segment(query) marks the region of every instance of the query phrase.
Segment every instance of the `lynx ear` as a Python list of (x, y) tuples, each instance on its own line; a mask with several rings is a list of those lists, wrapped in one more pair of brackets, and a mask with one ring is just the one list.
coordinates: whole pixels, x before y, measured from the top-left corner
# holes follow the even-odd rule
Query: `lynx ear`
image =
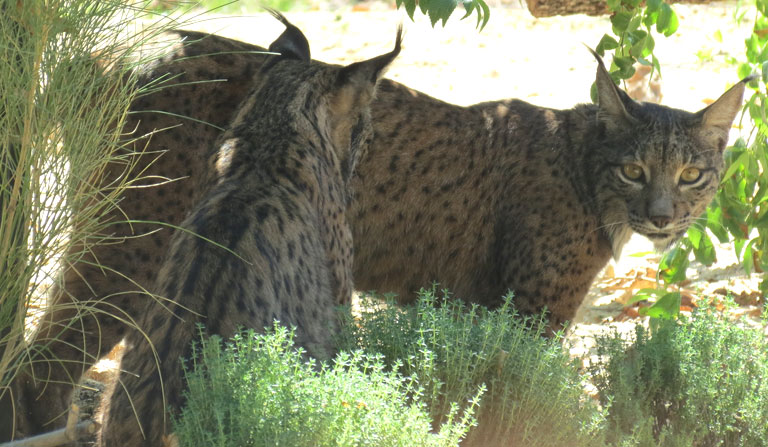
[(402, 40), (402, 26), (398, 26), (394, 50), (390, 52), (365, 61), (357, 62), (344, 67), (339, 73), (336, 83), (337, 91), (334, 107), (334, 113), (344, 114), (359, 107), (366, 106), (372, 100), (376, 84), (383, 75), (389, 65), (400, 52)]
[(632, 124), (635, 120), (627, 111), (626, 105), (634, 101), (629, 96), (615, 85), (603, 62), (602, 58), (592, 49), (588, 48), (598, 63), (596, 78), (598, 104), (600, 112), (598, 116), (609, 128), (614, 128), (625, 127)]
[(721, 97), (711, 104), (697, 113), (701, 120), (701, 128), (700, 133), (701, 137), (708, 140), (722, 151), (727, 143), (729, 131), (736, 116), (741, 109), (742, 102), (746, 84), (757, 76), (753, 75), (743, 79), (724, 93)]
[(299, 28), (292, 24), (278, 11), (272, 8), (264, 7), (267, 11), (286, 26), (286, 30), (269, 46), (268, 50), (271, 52), (280, 53), (282, 57), (291, 58), (307, 62), (311, 60), (309, 45), (306, 38)]

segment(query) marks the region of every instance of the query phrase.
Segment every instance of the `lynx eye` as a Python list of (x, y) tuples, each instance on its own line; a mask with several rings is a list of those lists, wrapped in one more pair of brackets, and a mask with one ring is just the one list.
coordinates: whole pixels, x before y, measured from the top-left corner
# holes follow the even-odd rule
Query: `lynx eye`
[(693, 167), (689, 167), (685, 169), (681, 172), (680, 180), (684, 183), (693, 183), (697, 181), (701, 176), (701, 171), (697, 168)]
[(638, 181), (642, 179), (644, 175), (644, 171), (642, 167), (636, 164), (632, 163), (622, 165), (622, 174), (628, 179), (634, 181)]

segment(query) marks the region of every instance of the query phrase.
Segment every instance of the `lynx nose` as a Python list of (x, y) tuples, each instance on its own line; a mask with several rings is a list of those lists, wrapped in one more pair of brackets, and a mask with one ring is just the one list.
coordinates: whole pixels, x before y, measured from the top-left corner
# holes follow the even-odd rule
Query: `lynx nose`
[(671, 223), (674, 212), (674, 207), (672, 201), (664, 198), (658, 198), (650, 203), (648, 207), (648, 218), (653, 225), (658, 229), (662, 229)]
[(668, 225), (671, 221), (671, 216), (651, 216), (649, 220), (659, 229), (662, 229)]

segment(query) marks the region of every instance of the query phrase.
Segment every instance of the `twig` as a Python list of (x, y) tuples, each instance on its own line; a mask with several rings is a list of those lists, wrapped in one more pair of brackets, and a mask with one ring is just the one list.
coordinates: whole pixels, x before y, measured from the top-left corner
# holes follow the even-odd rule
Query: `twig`
[(66, 427), (47, 433), (15, 441), (0, 444), (0, 447), (53, 447), (72, 442), (87, 436), (92, 435), (98, 430), (99, 424), (93, 421), (85, 421), (78, 423), (79, 413), (79, 409), (77, 405), (72, 405), (69, 412)]

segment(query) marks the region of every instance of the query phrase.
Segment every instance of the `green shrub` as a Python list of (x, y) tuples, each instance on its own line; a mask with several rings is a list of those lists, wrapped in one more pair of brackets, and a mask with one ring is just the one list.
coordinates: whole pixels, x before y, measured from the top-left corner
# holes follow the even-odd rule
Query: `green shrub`
[(633, 340), (627, 341), (617, 334), (598, 337), (599, 361), (590, 368), (599, 391), (600, 400), (607, 409), (609, 439), (617, 443), (623, 439), (623, 445), (662, 446), (768, 446), (768, 342), (762, 332), (728, 320), (720, 313), (710, 308), (696, 310), (691, 318), (680, 321), (670, 320), (659, 321), (652, 332), (638, 324)]
[(293, 334), (278, 325), (266, 335), (255, 335), (252, 330), (235, 337), (223, 347), (220, 339), (214, 338), (202, 342), (196, 350), (199, 361), (186, 373), (189, 386), (186, 405), (174, 426), (181, 446), (312, 446), (456, 446), (472, 424), (473, 403), (461, 413), (454, 408), (436, 433), (431, 432), (430, 418), (420, 400), (421, 392), (412, 379), (404, 378), (394, 370), (386, 372), (379, 358), (358, 352), (340, 354), (330, 366), (307, 362), (293, 346)]
[(346, 324), (343, 345), (348, 350), (360, 348), (369, 353), (381, 353), (388, 364), (419, 380), (432, 417), (438, 422), (444, 421), (450, 409), (449, 402), (465, 402), (482, 387), (487, 387), (477, 411), (478, 426), (472, 430), (462, 445), (493, 446), (497, 445), (522, 446), (599, 446), (602, 416), (593, 403), (585, 396), (576, 365), (562, 349), (560, 337), (546, 338), (541, 336), (545, 326), (543, 318), (524, 318), (517, 314), (508, 298), (502, 307), (490, 311), (478, 306), (469, 307), (458, 300), (436, 298), (434, 289), (430, 291), (422, 290), (420, 300), (414, 306), (400, 307), (393, 305), (377, 306), (371, 301), (364, 304), (361, 319)]

